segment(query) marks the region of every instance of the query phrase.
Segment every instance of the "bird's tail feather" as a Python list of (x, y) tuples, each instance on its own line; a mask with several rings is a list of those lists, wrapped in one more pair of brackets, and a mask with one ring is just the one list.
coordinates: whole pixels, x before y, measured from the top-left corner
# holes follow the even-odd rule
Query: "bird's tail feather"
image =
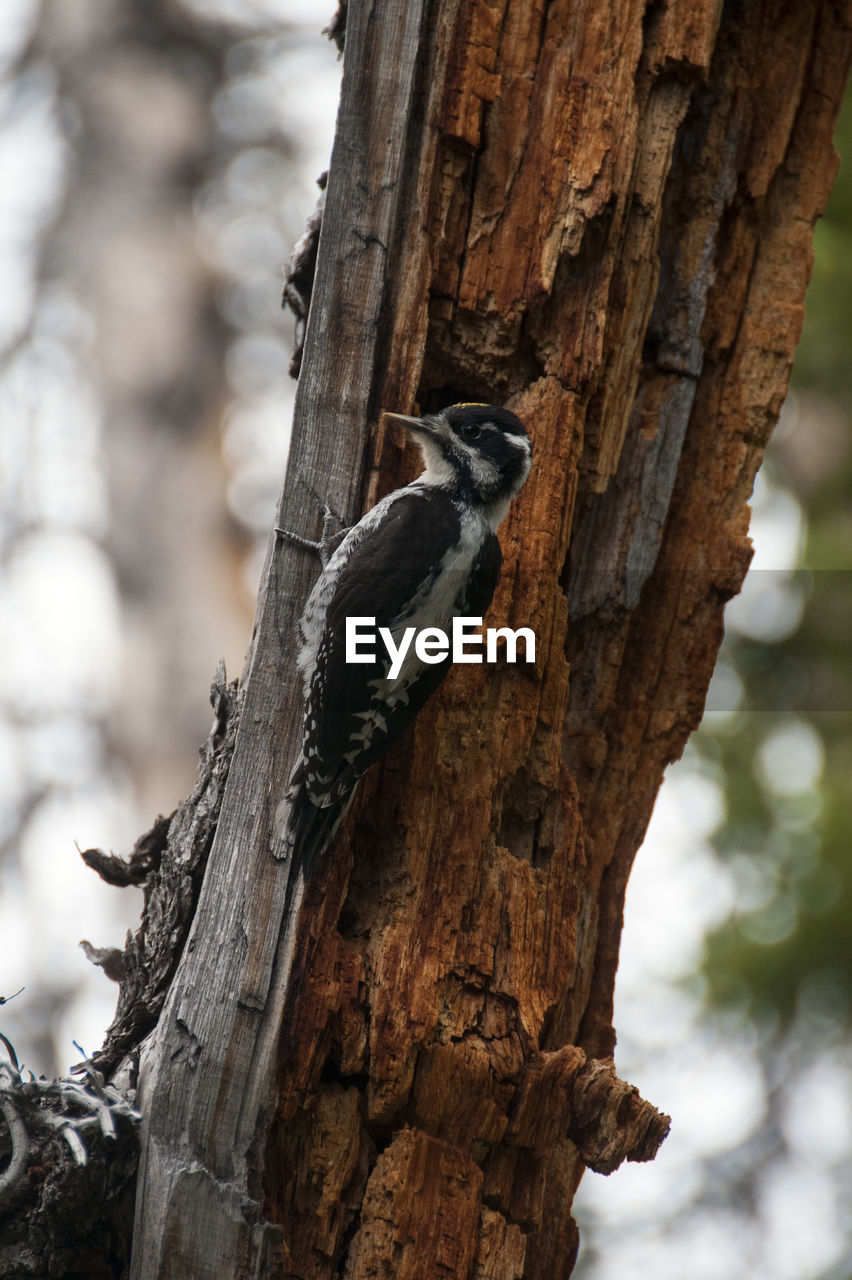
[(321, 808), (312, 803), (305, 786), (303, 765), (300, 763), (292, 776), (286, 793), (276, 810), (273, 828), (272, 849), (273, 857), (285, 864), (282, 868), (286, 878), (282, 916), (286, 930), (283, 942), (282, 963), (293, 964), (301, 904), (309, 882), (316, 858), (330, 841), (346, 808), (346, 801), (336, 806)]
[(300, 869), (306, 880), (316, 858), (331, 841), (351, 799), (351, 794), (321, 808), (312, 802), (305, 786), (303, 769), (300, 763), (294, 773), (284, 798), (276, 810), (272, 851), (277, 860), (290, 861), (292, 878)]

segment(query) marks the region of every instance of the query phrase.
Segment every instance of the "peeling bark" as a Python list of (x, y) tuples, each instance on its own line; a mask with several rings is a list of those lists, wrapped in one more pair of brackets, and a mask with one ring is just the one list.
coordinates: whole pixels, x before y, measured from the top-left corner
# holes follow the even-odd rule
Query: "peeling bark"
[(640, 1098), (636, 1089), (617, 1079), (611, 1062), (588, 1060), (582, 1049), (569, 1045), (556, 1052), (542, 1055), (527, 1064), (518, 1089), (506, 1140), (514, 1145), (530, 1148), (542, 1157), (566, 1134), (575, 1144), (585, 1165), (598, 1173), (610, 1174), (625, 1160), (640, 1162), (653, 1159), (669, 1130), (671, 1120)]
[(108, 1073), (130, 1056), (135, 1066), (139, 1045), (156, 1024), (189, 931), (207, 861), (235, 743), (239, 706), (236, 681), (227, 684), (223, 662), (219, 664), (210, 693), (215, 718), (207, 741), (201, 749), (199, 775), (192, 793), (169, 818), (158, 817), (151, 829), (138, 840), (128, 861), (92, 848), (80, 855), (108, 884), (144, 884), (144, 910), (139, 930), (128, 936), (123, 952), (80, 943), (89, 959), (120, 985), (116, 1012), (103, 1046), (91, 1059), (98, 1070)]
[[(423, 124), (406, 182), (413, 212), (396, 234), (399, 274), (377, 404), (392, 407), (466, 400), (506, 401), (531, 427), (535, 470), (502, 538), (507, 565), (489, 623), (534, 626), (539, 644), (536, 671), (458, 668), (400, 748), (366, 779), (346, 829), (312, 886), (297, 952), (278, 1108), (266, 1155), (266, 1212), (283, 1225), (293, 1277), (477, 1275), (489, 1255), (493, 1274), (545, 1279), (570, 1274), (578, 1242), (569, 1207), (584, 1165), (608, 1174), (624, 1159), (652, 1159), (669, 1121), (613, 1074), (612, 996), (626, 882), (664, 772), (699, 722), (721, 635), (724, 603), (739, 589), (750, 558), (747, 497), (787, 386), (810, 266), (812, 225), (826, 202), (835, 164), (829, 140), (850, 57), (848, 6), (626, 5), (604, 17), (598, 5), (440, 5), (425, 53)], [(348, 1103), (336, 1137), (350, 1154), (345, 1185), (316, 1173), (317, 1145), (328, 1146), (327, 1100), (343, 1091)], [(370, 501), (409, 473), (379, 421)], [(448, 1232), (461, 1252), (445, 1261)]]

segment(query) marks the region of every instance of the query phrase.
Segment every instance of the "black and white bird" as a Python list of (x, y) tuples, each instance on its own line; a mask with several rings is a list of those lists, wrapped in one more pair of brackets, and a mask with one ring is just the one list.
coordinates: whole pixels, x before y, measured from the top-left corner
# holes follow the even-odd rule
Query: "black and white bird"
[(517, 416), (506, 408), (477, 404), (459, 404), (420, 418), (394, 414), (385, 416), (408, 429), (420, 446), (426, 467), (417, 480), (385, 497), (348, 531), (313, 588), (300, 621), (302, 647), (297, 660), (304, 680), (305, 715), (302, 754), (276, 813), (274, 853), (305, 869), (330, 841), (353, 796), (360, 777), (414, 718), (447, 674), (451, 655), (436, 663), (422, 662), (411, 645), (394, 677), (388, 651), (378, 642), (373, 663), (347, 663), (345, 652), (346, 617), (375, 618), (375, 628), (388, 627), (397, 646), (406, 628), (436, 627), (450, 633), (454, 617), (482, 617), (490, 603), (499, 578), (502, 556), (496, 531), (531, 470), (531, 444), (525, 428)]

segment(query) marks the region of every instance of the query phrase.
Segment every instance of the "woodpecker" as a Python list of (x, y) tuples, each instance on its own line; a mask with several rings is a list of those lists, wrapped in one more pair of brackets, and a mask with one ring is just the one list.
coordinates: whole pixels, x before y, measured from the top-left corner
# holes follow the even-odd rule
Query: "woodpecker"
[(411, 433), (423, 452), (424, 470), (414, 482), (386, 496), (346, 533), (312, 590), (299, 623), (302, 646), (297, 659), (304, 683), (304, 725), (302, 753), (276, 815), (273, 852), (305, 869), (329, 842), (351, 801), (360, 777), (415, 717), (448, 672), (450, 657), (427, 665), (409, 648), (399, 671), (390, 678), (391, 659), (377, 644), (374, 663), (345, 662), (346, 617), (374, 617), (376, 627), (388, 627), (397, 645), (406, 627), (451, 629), (453, 617), (482, 617), (491, 601), (500, 575), (502, 555), (496, 532), (531, 468), (531, 443), (523, 423), (506, 408), (480, 404), (458, 404), (421, 418), (391, 413), (385, 416)]

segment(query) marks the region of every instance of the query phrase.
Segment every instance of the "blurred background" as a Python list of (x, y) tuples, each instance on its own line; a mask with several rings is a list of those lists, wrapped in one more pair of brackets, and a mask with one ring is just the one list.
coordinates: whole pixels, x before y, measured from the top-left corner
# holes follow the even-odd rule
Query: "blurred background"
[[(192, 787), (197, 749), (210, 727), (206, 692), (220, 656), (236, 676), (247, 648), (259, 570), (286, 456), (294, 384), (287, 375), (293, 326), (280, 310), (281, 270), (317, 199), (315, 181), (328, 165), (341, 67), (320, 31), (334, 16), (331, 0), (2, 0), (0, 33), (0, 949), (0, 1026), (34, 1072), (56, 1075), (100, 1044), (115, 1005), (115, 989), (76, 944), (117, 945), (138, 922), (141, 894), (107, 887), (81, 864), (74, 842), (127, 852), (159, 811), (167, 815)], [(667, 779), (631, 880), (616, 1000), (617, 1070), (675, 1121), (656, 1162), (584, 1179), (576, 1202), (583, 1236), (580, 1280), (770, 1277), (775, 1280), (849, 1280), (852, 1275), (852, 448), (852, 164), (842, 168), (827, 216), (817, 227), (815, 269), (793, 387), (753, 497), (755, 558), (744, 593), (727, 610), (727, 635), (702, 729)], [(844, 112), (837, 147), (852, 158), (852, 110)]]
[(329, 165), (341, 70), (336, 49), (320, 33), (335, 9), (332, 0), (2, 0), (0, 16), (0, 665), (0, 996), (26, 990), (0, 1010), (0, 1021), (28, 1066), (54, 1075), (79, 1058), (72, 1039), (92, 1053), (112, 1016), (116, 989), (84, 959), (77, 942), (118, 945), (138, 923), (142, 893), (108, 888), (82, 864), (74, 843), (127, 853), (158, 812), (168, 814), (189, 793), (212, 717), (206, 694), (220, 656), (232, 677), (241, 672), (252, 621), (257, 581), (285, 464), (295, 384), (288, 374), (294, 329), (280, 308), (284, 266), (317, 200), (316, 179)]

